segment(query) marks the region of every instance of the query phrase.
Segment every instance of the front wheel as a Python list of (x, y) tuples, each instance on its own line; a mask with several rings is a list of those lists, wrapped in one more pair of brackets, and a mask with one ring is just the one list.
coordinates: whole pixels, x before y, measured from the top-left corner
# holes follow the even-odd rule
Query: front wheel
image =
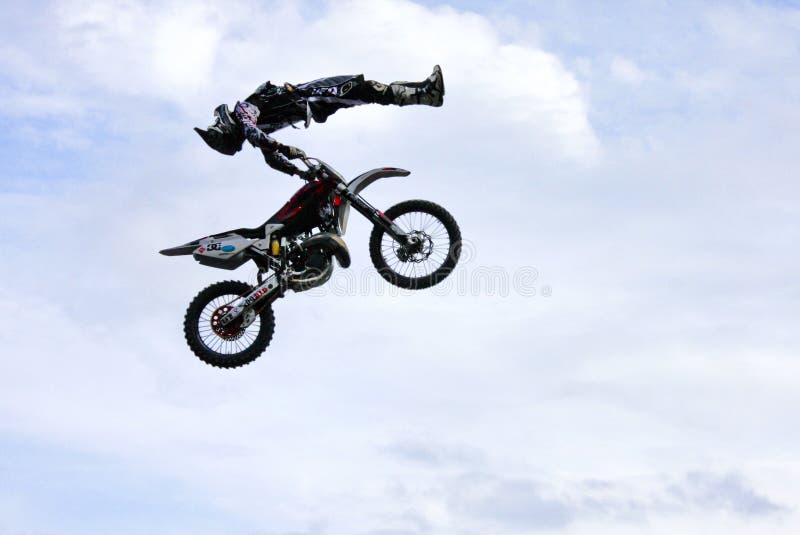
[(212, 366), (223, 368), (234, 368), (248, 364), (257, 358), (268, 346), (273, 335), (275, 322), (271, 305), (267, 304), (256, 312), (249, 325), (243, 326), (244, 314), (226, 326), (219, 325), (219, 319), (227, 313), (238, 298), (250, 292), (252, 288), (245, 283), (236, 281), (223, 281), (211, 285), (202, 290), (191, 302), (186, 312), (184, 322), (184, 334), (190, 348), (201, 360)]
[(458, 261), (461, 247), (461, 235), (458, 225), (450, 213), (442, 207), (432, 202), (421, 200), (408, 200), (400, 203), (386, 210), (385, 215), (395, 223), (401, 230), (414, 238), (412, 244), (400, 244), (380, 226), (374, 226), (370, 239), (370, 253), (373, 264), (381, 276), (392, 284), (405, 289), (424, 289), (439, 283), (451, 273)]

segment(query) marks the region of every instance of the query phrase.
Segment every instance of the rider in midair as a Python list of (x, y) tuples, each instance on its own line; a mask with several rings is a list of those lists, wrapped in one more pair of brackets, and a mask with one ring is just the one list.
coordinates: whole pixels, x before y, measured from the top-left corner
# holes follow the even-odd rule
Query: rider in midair
[(441, 69), (437, 64), (430, 76), (421, 82), (397, 81), (387, 85), (371, 80), (365, 80), (364, 75), (345, 75), (328, 77), (297, 85), (286, 83), (282, 86), (276, 86), (267, 81), (242, 102), (237, 102), (232, 113), (224, 103), (216, 108), (214, 123), (205, 130), (198, 128), (194, 129), (210, 147), (224, 154), (232, 155), (240, 151), (245, 138), (255, 147), (260, 148), (267, 164), (277, 170), (306, 179), (314, 178), (308, 171), (302, 171), (288, 160), (305, 156), (304, 152), (297, 148), (279, 143), (268, 134), (302, 121), (307, 129), (312, 119), (319, 123), (325, 122), (330, 115), (341, 109), (369, 103), (404, 106), (417, 104), (438, 107), (442, 105), (445, 91)]

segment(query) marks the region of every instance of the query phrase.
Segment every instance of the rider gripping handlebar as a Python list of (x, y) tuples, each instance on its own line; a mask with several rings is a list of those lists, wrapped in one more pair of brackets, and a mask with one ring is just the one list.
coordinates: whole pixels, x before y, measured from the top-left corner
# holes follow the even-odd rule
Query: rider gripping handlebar
[(303, 122), (307, 128), (311, 121), (322, 123), (337, 110), (370, 103), (385, 105), (426, 105), (436, 107), (443, 105), (444, 87), (441, 70), (437, 64), (430, 76), (420, 82), (394, 82), (386, 85), (366, 78), (362, 75), (348, 75), (328, 77), (297, 85), (285, 84), (281, 87), (267, 82), (258, 87), (255, 92), (242, 102), (237, 102), (232, 113), (224, 103), (215, 110), (215, 122), (205, 130), (198, 128), (194, 129), (209, 146), (224, 154), (232, 155), (240, 150), (245, 139), (261, 150), (267, 164), (274, 169), (309, 180), (314, 178), (313, 170), (302, 171), (289, 161), (304, 156), (303, 150), (282, 144), (268, 135), (277, 130)]
[(272, 168), (291, 175), (297, 175), (306, 180), (313, 179), (313, 176), (308, 178), (308, 172), (302, 171), (289, 161), (305, 156), (304, 152), (298, 148), (282, 144), (268, 135), (255, 124), (259, 113), (255, 106), (247, 102), (238, 102), (235, 107), (233, 115), (242, 125), (246, 139), (255, 147), (260, 148), (267, 164)]

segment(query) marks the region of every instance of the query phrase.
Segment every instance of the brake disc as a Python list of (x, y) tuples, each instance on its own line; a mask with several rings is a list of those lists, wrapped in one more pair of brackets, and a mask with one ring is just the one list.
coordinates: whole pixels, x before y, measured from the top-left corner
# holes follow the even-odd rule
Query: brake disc
[(210, 322), (211, 328), (217, 336), (226, 340), (238, 340), (244, 333), (244, 327), (242, 322), (237, 320), (233, 321), (231, 324), (224, 326), (219, 323), (220, 319), (228, 313), (233, 307), (229, 305), (223, 305), (215, 310), (211, 317)]

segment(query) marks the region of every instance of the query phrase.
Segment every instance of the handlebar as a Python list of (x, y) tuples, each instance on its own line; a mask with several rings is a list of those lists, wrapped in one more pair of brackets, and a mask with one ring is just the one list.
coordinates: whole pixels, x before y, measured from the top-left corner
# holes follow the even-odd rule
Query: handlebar
[(312, 162), (312, 160), (317, 162), (319, 165), (320, 161), (317, 158), (305, 156), (298, 158), (310, 169), (315, 166)]
[(319, 159), (314, 157), (303, 156), (298, 158), (300, 160), (308, 167), (309, 171), (312, 171), (315, 176), (322, 179), (333, 179), (336, 181), (344, 182), (343, 178), (340, 174), (327, 164)]
[[(323, 167), (319, 160), (312, 157), (303, 156), (298, 158), (303, 164), (305, 164), (314, 177), (315, 178), (322, 177), (322, 173)], [(313, 162), (317, 162), (316, 164)]]

